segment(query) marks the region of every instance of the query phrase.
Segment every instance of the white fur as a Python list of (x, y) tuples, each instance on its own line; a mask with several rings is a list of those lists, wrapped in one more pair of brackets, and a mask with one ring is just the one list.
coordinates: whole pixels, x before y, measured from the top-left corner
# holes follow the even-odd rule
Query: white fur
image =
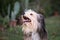
[[(37, 19), (37, 15), (38, 16), (40, 15), (38, 14), (34, 11), (30, 9), (30, 10), (25, 11), (25, 13), (26, 14), (22, 15), (22, 21), (24, 21), (23, 16), (24, 16), (28, 17), (31, 21), (32, 22), (27, 22), (23, 23), (22, 27), (23, 25), (22, 30), (25, 34), (27, 34), (31, 32), (32, 32), (32, 38), (31, 36), (32, 40), (41, 40), (41, 39), (38, 33), (37, 34), (37, 29), (40, 28), (41, 30), (41, 26)], [(29, 15), (32, 14), (34, 15)]]

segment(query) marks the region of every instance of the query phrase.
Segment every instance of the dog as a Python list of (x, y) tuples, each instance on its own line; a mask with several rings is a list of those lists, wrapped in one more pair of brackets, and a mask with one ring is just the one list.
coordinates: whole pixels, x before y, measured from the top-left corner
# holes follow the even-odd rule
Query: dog
[(23, 39), (24, 37), (24, 40), (48, 40), (47, 33), (47, 32), (45, 28), (44, 16), (41, 14), (39, 14), (33, 10), (29, 9), (30, 10), (26, 10), (23, 15), (21, 15), (22, 28), (22, 30), (24, 35)]

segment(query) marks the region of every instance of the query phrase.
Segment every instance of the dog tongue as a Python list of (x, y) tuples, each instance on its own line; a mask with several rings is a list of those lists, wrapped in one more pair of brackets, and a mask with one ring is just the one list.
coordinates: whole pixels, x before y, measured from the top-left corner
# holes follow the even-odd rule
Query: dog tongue
[(25, 20), (22, 22), (31, 22), (29, 20)]
[(30, 22), (28, 21), (23, 21), (26, 22)]

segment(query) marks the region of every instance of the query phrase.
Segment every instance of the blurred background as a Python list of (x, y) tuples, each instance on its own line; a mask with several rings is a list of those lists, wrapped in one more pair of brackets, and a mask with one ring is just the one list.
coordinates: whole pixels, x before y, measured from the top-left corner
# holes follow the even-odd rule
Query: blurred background
[(17, 21), (18, 17), (22, 14), (23, 10), (32, 9), (36, 11), (37, 12), (41, 13), (45, 16), (45, 20), (46, 28), (48, 32), (48, 39), (51, 40), (60, 40), (60, 0), (0, 0), (0, 40), (23, 40), (23, 34), (21, 30), (21, 26), (19, 25), (17, 25)]

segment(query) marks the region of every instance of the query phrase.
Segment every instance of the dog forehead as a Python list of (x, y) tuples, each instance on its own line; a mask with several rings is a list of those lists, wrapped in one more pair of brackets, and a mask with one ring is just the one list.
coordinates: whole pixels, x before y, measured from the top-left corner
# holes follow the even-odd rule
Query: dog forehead
[(25, 14), (38, 14), (36, 12), (30, 9), (26, 11), (25, 10)]

